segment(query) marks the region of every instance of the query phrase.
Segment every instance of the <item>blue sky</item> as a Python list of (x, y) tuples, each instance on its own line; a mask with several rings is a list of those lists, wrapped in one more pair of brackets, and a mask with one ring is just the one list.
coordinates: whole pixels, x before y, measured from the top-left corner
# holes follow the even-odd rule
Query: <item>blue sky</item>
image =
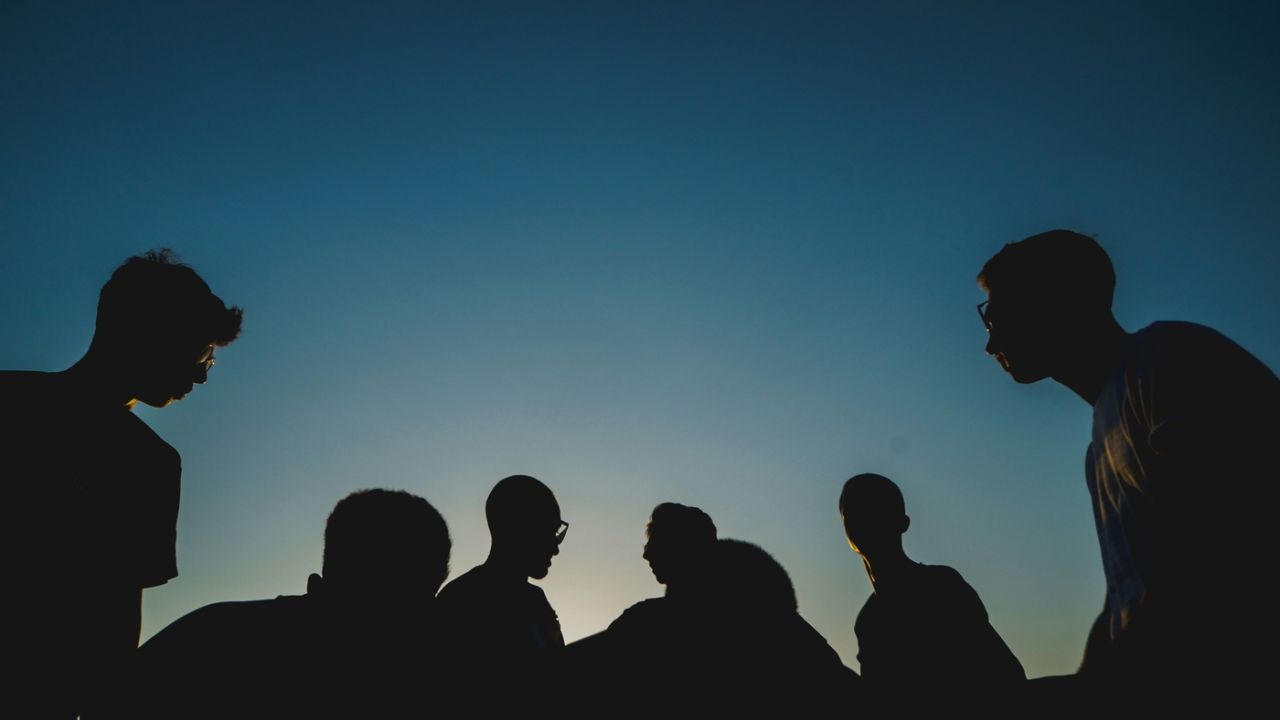
[(124, 257), (156, 245), (176, 248), (226, 300), (247, 309), (243, 338), (222, 352), (208, 384), (165, 411), (138, 410), (184, 457), (178, 579), (145, 595), (144, 636), (205, 602), (299, 593), (319, 563), (324, 516), (339, 498), (358, 487), (397, 486), (426, 496), (445, 514), (455, 538), (455, 575), (487, 553), (482, 504), (491, 485), (509, 473), (535, 474), (556, 490), (572, 529), (544, 585), (570, 640), (600, 629), (632, 602), (660, 592), (640, 555), (647, 512), (661, 500), (701, 505), (726, 535), (760, 543), (792, 572), (803, 612), (856, 669), (853, 619), (870, 586), (842, 536), (835, 502), (845, 477), (877, 470), (903, 486), (913, 523), (905, 544), (916, 560), (953, 565), (980, 591), (994, 623), (1033, 675), (1072, 671), (1102, 596), (1102, 574), (1082, 472), (1090, 409), (1058, 385), (1015, 386), (984, 353), (975, 272), (1003, 243), (1059, 226), (1097, 234), (1118, 268), (1116, 315), (1132, 330), (1162, 318), (1200, 321), (1220, 329), (1275, 368), (1280, 364), (1278, 260), (1280, 13), (1269, 3), (227, 3), (6, 3), (0, 11), (0, 367), (57, 370), (73, 363), (89, 343), (97, 288)]

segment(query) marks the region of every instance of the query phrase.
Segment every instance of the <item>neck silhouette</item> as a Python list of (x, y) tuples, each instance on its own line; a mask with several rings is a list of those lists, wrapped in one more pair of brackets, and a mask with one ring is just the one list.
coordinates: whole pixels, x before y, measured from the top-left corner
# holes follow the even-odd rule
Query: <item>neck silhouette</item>
[(495, 540), (491, 546), (490, 552), (484, 564), (488, 568), (503, 577), (516, 581), (524, 581), (530, 577), (527, 569), (528, 561), (522, 554), (519, 547), (513, 547)]
[(859, 553), (874, 591), (878, 592), (885, 589), (891, 592), (901, 577), (918, 564), (908, 557), (902, 547), (901, 534), (873, 548), (860, 548)]
[(137, 393), (127, 379), (127, 373), (121, 371), (119, 364), (94, 345), (86, 353), (80, 360), (62, 373), (76, 388), (78, 394), (88, 398), (96, 404), (119, 405), (132, 409), (137, 402)]
[(1073, 391), (1087, 403), (1094, 405), (1111, 376), (1119, 365), (1132, 337), (1118, 324), (1113, 315), (1108, 315), (1105, 321), (1081, 334), (1080, 338), (1072, 345), (1073, 351), (1064, 357), (1059, 370), (1051, 375), (1054, 380)]

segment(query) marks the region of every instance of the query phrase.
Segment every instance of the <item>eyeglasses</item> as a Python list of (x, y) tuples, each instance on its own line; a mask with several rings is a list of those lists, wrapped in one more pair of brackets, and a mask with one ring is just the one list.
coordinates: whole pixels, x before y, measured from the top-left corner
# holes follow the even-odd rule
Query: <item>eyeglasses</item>
[(990, 332), (992, 328), (992, 323), (988, 318), (987, 311), (987, 307), (989, 303), (989, 299), (977, 305), (977, 311), (982, 322), (987, 331)]
[(216, 362), (216, 358), (214, 356), (215, 346), (211, 344), (207, 348), (196, 361), (196, 365), (202, 365), (206, 372), (214, 366)]
[(559, 526), (555, 534), (555, 542), (558, 544), (562, 543), (567, 533), (569, 525), (566, 521), (561, 521)]

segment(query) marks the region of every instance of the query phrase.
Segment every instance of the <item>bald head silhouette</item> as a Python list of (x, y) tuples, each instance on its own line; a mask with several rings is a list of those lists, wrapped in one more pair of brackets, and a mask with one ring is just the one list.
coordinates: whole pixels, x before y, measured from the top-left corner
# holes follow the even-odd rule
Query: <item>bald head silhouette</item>
[(540, 579), (548, 574), (552, 557), (557, 555), (567, 524), (562, 521), (559, 505), (553, 492), (541, 481), (526, 475), (512, 475), (498, 482), (490, 493), (486, 502), (486, 517), (492, 540), (491, 557), (531, 578)]

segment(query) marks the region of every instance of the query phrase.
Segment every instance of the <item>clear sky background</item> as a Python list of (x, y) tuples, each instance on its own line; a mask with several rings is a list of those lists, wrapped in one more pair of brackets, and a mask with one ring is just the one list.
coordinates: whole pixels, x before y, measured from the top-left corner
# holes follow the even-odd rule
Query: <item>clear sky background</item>
[[(699, 505), (714, 517), (723, 535), (759, 543), (792, 573), (803, 613), (856, 669), (853, 619), (871, 589), (859, 561), (844, 543), (835, 502), (844, 479), (875, 470), (900, 482), (913, 520), (905, 545), (916, 560), (956, 566), (984, 598), (994, 623), (1033, 676), (1074, 670), (1104, 582), (1082, 471), (1091, 409), (1061, 386), (1017, 386), (984, 354), (975, 273), (1003, 243), (1059, 226), (1097, 234), (1118, 268), (1117, 317), (1132, 330), (1158, 319), (1196, 320), (1219, 328), (1274, 368), (1280, 366), (1280, 82), (1280, 10), (1268, 2), (518, 3), (72, 3), (5, 1), (0, 20), (0, 368), (65, 369), (88, 347), (98, 288), (128, 254), (171, 245), (229, 302), (246, 308), (243, 338), (220, 353), (208, 384), (168, 409), (138, 412), (184, 456), (178, 579), (145, 594), (144, 637), (206, 602), (300, 593), (320, 561), (323, 521), (336, 500), (358, 487), (401, 487), (429, 498), (447, 517), (454, 539), (454, 576), (485, 558), (484, 498), (508, 473), (534, 474), (555, 489), (571, 529), (544, 587), (570, 640), (599, 630), (631, 603), (660, 592), (640, 554), (648, 511), (663, 500)], [(1187, 592), (1205, 592), (1203, 568), (1187, 567)]]

